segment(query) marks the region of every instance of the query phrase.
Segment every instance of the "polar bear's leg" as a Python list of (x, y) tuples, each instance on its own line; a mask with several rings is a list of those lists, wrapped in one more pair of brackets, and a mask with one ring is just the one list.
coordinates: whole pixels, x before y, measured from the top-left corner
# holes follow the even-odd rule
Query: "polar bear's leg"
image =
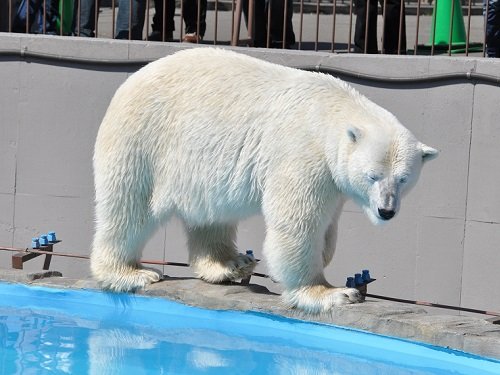
[(190, 263), (194, 271), (199, 277), (208, 282), (215, 283), (243, 278), (251, 274), (256, 264), (255, 260), (251, 257), (242, 254), (238, 254), (235, 244), (236, 232), (236, 226), (229, 224), (211, 224), (213, 225), (189, 227), (187, 230), (189, 254)]
[[(338, 214), (336, 209), (341, 205), (336, 199), (337, 192), (333, 190), (319, 191), (313, 186), (307, 186), (308, 181), (314, 182), (315, 175), (308, 178), (302, 171), (302, 176), (297, 177), (297, 183), (287, 183), (278, 176), (276, 181), (268, 182), (268, 188), (263, 200), (263, 212), (266, 220), (267, 232), (264, 244), (264, 253), (272, 277), (282, 283), (284, 290), (283, 297), (287, 305), (312, 313), (326, 312), (339, 305), (360, 302), (363, 298), (358, 290), (350, 288), (335, 288), (328, 283), (324, 275), (324, 267), (332, 259), (336, 237), (337, 220)], [(289, 174), (285, 180), (293, 180)]]
[[(162, 273), (155, 269), (143, 267), (140, 263), (141, 253), (146, 242), (156, 227), (156, 221), (151, 213), (149, 203), (151, 194), (149, 189), (137, 189), (139, 177), (130, 172), (119, 174), (123, 170), (119, 168), (107, 168), (107, 164), (101, 163), (96, 170), (96, 227), (91, 256), (91, 270), (94, 277), (101, 285), (105, 289), (116, 291), (132, 291), (142, 288), (148, 284), (158, 281), (162, 278)], [(144, 174), (144, 169), (136, 168)]]
[(335, 250), (337, 235), (337, 228), (338, 226), (336, 220), (329, 225), (326, 231), (323, 252), (323, 265), (324, 267), (328, 266), (332, 259), (334, 254)]
[(323, 266), (325, 267), (329, 265), (333, 257), (335, 251), (337, 238), (338, 224), (338, 220), (345, 202), (344, 198), (338, 198), (336, 206), (333, 210), (333, 217), (329, 225), (326, 230), (324, 238), (323, 261)]
[(93, 248), (91, 256), (91, 271), (95, 278), (100, 284), (102, 288), (114, 291), (121, 292), (134, 291), (142, 288), (149, 284), (159, 281), (162, 277), (162, 273), (156, 269), (143, 267), (140, 263), (141, 250), (152, 231), (152, 226), (149, 222), (147, 225), (141, 226), (133, 230), (123, 231), (123, 228), (97, 228), (94, 239)]
[(353, 303), (361, 302), (363, 298), (357, 289), (349, 288), (337, 288), (330, 285), (324, 277), (323, 269), (325, 260), (324, 243), (318, 239), (324, 237), (325, 233), (319, 236), (308, 233), (295, 233), (291, 235), (285, 231), (268, 227), (267, 235), (264, 245), (264, 250), (272, 277), (281, 282), (285, 289), (283, 294), (284, 302), (290, 307), (299, 309), (311, 313), (327, 312), (336, 306)]

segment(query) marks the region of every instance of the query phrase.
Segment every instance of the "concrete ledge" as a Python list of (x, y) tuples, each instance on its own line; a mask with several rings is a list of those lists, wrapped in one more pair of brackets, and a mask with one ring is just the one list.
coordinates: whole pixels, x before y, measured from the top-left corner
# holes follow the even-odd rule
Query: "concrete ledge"
[[(193, 45), (182, 43), (165, 43), (103, 39), (0, 33), (0, 62), (34, 63), (79, 69), (131, 73), (149, 62), (184, 49), (193, 48)], [(218, 46), (217, 48), (229, 49), (278, 64), (293, 67), (312, 67), (341, 68), (367, 75), (372, 74), (394, 78), (403, 77), (424, 77), (430, 75), (476, 72), (497, 76), (499, 62), (495, 59), (484, 59), (469, 57), (390, 55), (368, 55), (352, 53), (337, 54), (318, 51), (290, 50)], [(346, 79), (346, 81), (368, 85), (374, 85), (361, 77), (357, 79)], [(398, 87), (407, 88), (409, 84), (398, 84)], [(195, 47), (213, 47), (215, 46), (203, 44)], [(470, 84), (475, 80), (468, 80)]]
[[(286, 309), (282, 304), (279, 295), (270, 292), (264, 287), (254, 284), (243, 286), (238, 284), (226, 285), (213, 285), (194, 278), (171, 278), (167, 276), (164, 281), (152, 285), (138, 294), (147, 296), (163, 298), (194, 306), (210, 309), (252, 311), (274, 314), (308, 321), (332, 324), (360, 329), (380, 334), (446, 347), (488, 357), (500, 359), (500, 326), (479, 318), (441, 315), (430, 315), (420, 308), (399, 303), (368, 299), (365, 303), (340, 307), (328, 314), (313, 316)], [(35, 274), (19, 270), (0, 270), (0, 281), (62, 288), (81, 289), (99, 289), (93, 280), (80, 280), (61, 277), (60, 272), (48, 271)]]

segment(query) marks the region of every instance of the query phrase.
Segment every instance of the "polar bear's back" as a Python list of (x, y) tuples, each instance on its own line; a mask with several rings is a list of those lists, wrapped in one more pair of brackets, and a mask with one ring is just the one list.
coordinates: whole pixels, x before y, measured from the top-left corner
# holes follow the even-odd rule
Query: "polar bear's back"
[(330, 76), (293, 69), (227, 50), (211, 48), (196, 48), (178, 52), (149, 64), (128, 78), (116, 93), (113, 102), (128, 103), (141, 109), (141, 113), (154, 112), (157, 116), (160, 109), (164, 111), (174, 111), (178, 114), (197, 111), (206, 118), (212, 115), (234, 116), (239, 118), (250, 111), (259, 113), (272, 108), (282, 116), (290, 112), (305, 111), (301, 107), (333, 89), (337, 93), (347, 93), (347, 85)]
[[(124, 148), (129, 152), (143, 148), (148, 154), (171, 152), (177, 147), (187, 147), (192, 149), (218, 152), (222, 149), (238, 152), (241, 148), (258, 147), (257, 142), (275, 148), (284, 137), (278, 134), (298, 135), (304, 127), (311, 105), (306, 104), (316, 100), (314, 90), (326, 90), (319, 81), (330, 78), (281, 66), (222, 49), (206, 48), (196, 48), (178, 52), (149, 64), (129, 77), (116, 92), (101, 125), (95, 151)], [(105, 147), (100, 147), (100, 143), (106, 143)]]
[[(168, 196), (173, 200), (177, 210), (194, 216), (185, 220), (191, 221), (221, 217), (241, 216), (243, 212), (250, 214), (257, 210), (261, 197), (261, 190), (270, 158), (275, 157), (286, 144), (293, 145), (293, 149), (302, 148), (298, 138), (306, 139), (299, 129), (305, 126), (303, 100), (311, 100), (310, 92), (302, 97), (296, 89), (298, 82), (306, 82), (305, 73), (234, 53), (210, 48), (200, 48), (180, 52), (151, 63), (131, 76), (117, 91), (102, 122), (96, 143), (94, 161), (97, 188), (108, 196), (112, 191), (110, 185), (118, 173), (122, 173), (121, 180), (130, 181), (124, 189), (147, 180), (153, 186), (151, 205), (154, 211), (160, 211)], [(101, 179), (96, 176), (114, 176)], [(284, 135), (282, 127), (287, 127)]]
[[(310, 114), (317, 110), (327, 111), (329, 107), (336, 106), (342, 107), (333, 110), (337, 115), (343, 113), (362, 113), (357, 108), (365, 99), (344, 82), (331, 76), (294, 69), (223, 49), (209, 48), (195, 48), (178, 52), (149, 64), (131, 76), (127, 80), (117, 91), (108, 110), (109, 116), (115, 118), (120, 117), (129, 120), (127, 124), (120, 124), (120, 127), (141, 127), (153, 125), (182, 127), (186, 125), (190, 127), (207, 125), (214, 126), (229, 125), (232, 130), (236, 127), (253, 125), (248, 120), (252, 118), (270, 119), (269, 123), (275, 126), (286, 124), (288, 133), (293, 131), (292, 126), (303, 126), (304, 121), (297, 121), (297, 118), (311, 118)], [(130, 121), (139, 117), (141, 121)]]

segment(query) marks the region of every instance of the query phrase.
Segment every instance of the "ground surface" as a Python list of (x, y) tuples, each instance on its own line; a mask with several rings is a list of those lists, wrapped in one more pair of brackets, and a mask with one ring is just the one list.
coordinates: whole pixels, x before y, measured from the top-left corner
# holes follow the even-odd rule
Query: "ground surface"
[[(321, 2), (320, 15), (316, 15), (316, 2), (305, 3), (302, 18), (297, 5), (292, 19), (297, 42), (294, 48), (304, 50), (318, 50), (345, 53), (350, 46), (353, 50), (354, 26), (357, 16), (349, 14), (349, 2), (339, 0), (335, 16), (333, 15), (331, 3)], [(422, 2), (419, 18), (417, 12), (416, 3), (409, 3), (406, 7), (406, 28), (408, 53), (413, 54), (417, 44), (417, 54), (430, 54), (429, 42), (432, 25), (432, 6)], [(233, 14), (230, 1), (219, 2), (217, 13), (214, 9), (215, 3), (210, 1), (206, 19), (207, 29), (203, 44), (230, 44), (233, 20)], [(471, 50), (468, 54), (474, 56), (482, 56), (482, 45), (479, 51), (473, 51), (472, 46), (483, 43), (484, 33), (484, 21), (480, 4), (473, 4), (470, 17), (468, 17), (469, 8), (463, 7), (463, 14), (464, 24), (453, 28), (463, 27), (471, 45)], [(117, 11), (109, 7), (102, 7), (100, 11), (97, 34), (101, 38), (111, 38), (113, 34), (113, 18), (117, 16)], [(181, 30), (183, 26), (181, 15), (182, 10), (177, 7), (174, 19), (175, 25), (174, 40), (179, 41), (181, 37)], [(153, 0), (149, 0), (150, 6), (144, 29), (144, 39), (151, 32), (152, 18), (154, 14)], [(245, 40), (248, 34), (245, 23), (242, 16), (240, 32), (240, 39)], [(382, 26), (383, 18), (378, 16), (378, 41), (382, 38)], [(434, 54), (447, 54), (446, 48), (439, 50), (436, 46)], [(459, 51), (458, 55), (465, 55), (464, 51)], [(246, 44), (243, 40), (240, 44)]]
[[(248, 310), (285, 316), (303, 320), (328, 323), (370, 331), (376, 333), (399, 337), (456, 349), (484, 356), (500, 359), (500, 325), (480, 318), (445, 315), (430, 315), (420, 308), (405, 304), (369, 299), (362, 304), (350, 305), (335, 309), (332, 313), (318, 316), (309, 316), (285, 309), (281, 303), (280, 296), (270, 292), (264, 287), (252, 283), (248, 286), (238, 285), (213, 285), (194, 278), (172, 278), (166, 277), (164, 281), (152, 285), (139, 293), (148, 296), (153, 296), (181, 302), (190, 305), (211, 309)], [(0, 269), (0, 281), (40, 285), (52, 287), (80, 289), (98, 289), (97, 284), (91, 280), (79, 280), (61, 277), (59, 272), (55, 271), (32, 273), (20, 270)]]

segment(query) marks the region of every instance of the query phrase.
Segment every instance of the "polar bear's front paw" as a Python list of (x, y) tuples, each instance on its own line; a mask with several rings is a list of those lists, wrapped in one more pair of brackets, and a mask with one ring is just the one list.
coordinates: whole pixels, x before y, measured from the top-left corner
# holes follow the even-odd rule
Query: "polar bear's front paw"
[(364, 297), (358, 289), (352, 288), (332, 288), (335, 290), (331, 292), (332, 306), (339, 306), (349, 304), (362, 302), (364, 301)]
[(244, 278), (251, 275), (256, 265), (256, 260), (251, 256), (243, 254), (238, 254), (235, 258), (222, 262), (218, 262), (207, 259), (199, 260), (192, 265), (197, 275), (204, 280), (211, 283), (219, 283), (227, 281), (232, 281)]
[(100, 282), (101, 287), (106, 290), (117, 292), (132, 292), (141, 289), (150, 284), (157, 282), (163, 278), (162, 272), (152, 268), (145, 268), (140, 266), (136, 268), (130, 267), (121, 272), (109, 273), (102, 275), (95, 275), (96, 279)]
[(283, 293), (284, 302), (291, 308), (295, 308), (310, 313), (315, 314), (327, 312), (333, 309), (334, 307), (349, 304), (362, 302), (364, 299), (363, 295), (356, 289), (352, 288), (337, 288), (320, 285), (314, 285), (290, 290)]

